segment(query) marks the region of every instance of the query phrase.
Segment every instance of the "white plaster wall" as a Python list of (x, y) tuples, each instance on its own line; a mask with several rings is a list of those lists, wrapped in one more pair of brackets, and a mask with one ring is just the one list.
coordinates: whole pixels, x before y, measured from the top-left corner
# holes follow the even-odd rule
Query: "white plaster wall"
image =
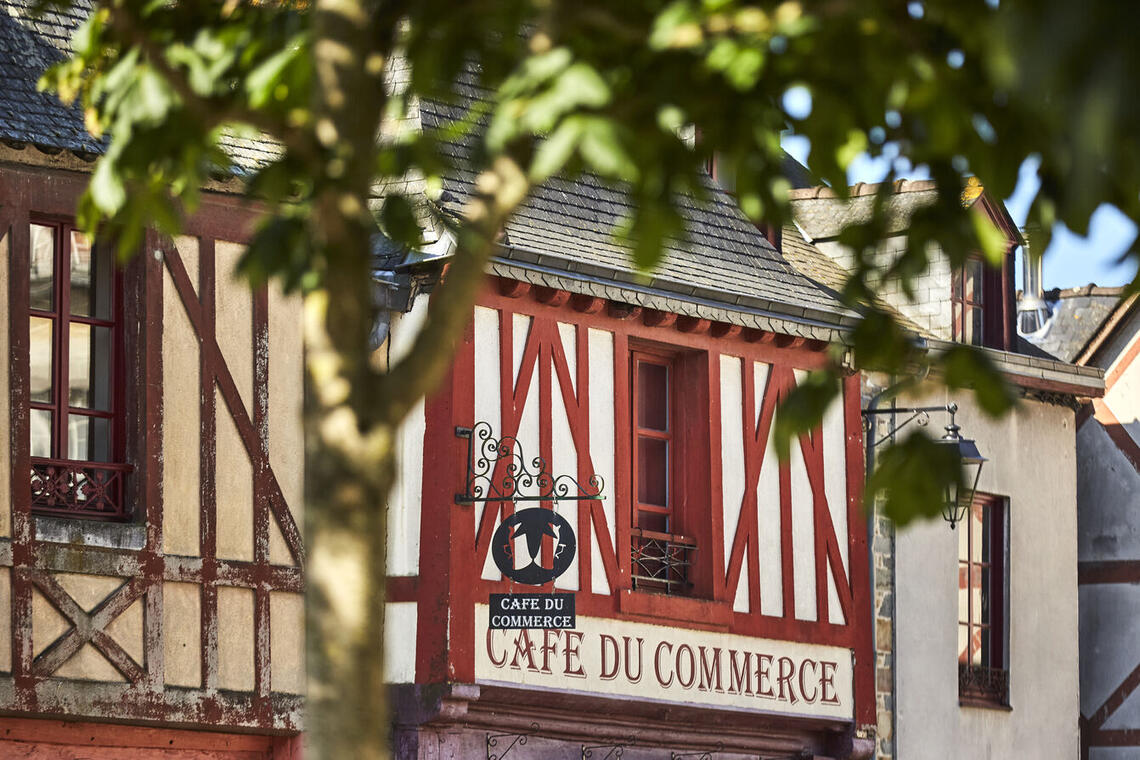
[[(396, 479), (389, 499), (387, 561), (389, 575), (396, 576), (413, 576), (419, 574), (420, 522), (422, 506), (422, 486), (423, 452), (425, 428), (424, 403), (422, 398), (414, 407), (399, 427), (395, 444), (399, 460), (396, 470)], [(407, 354), (422, 326), (427, 312), (428, 296), (422, 295), (417, 298), (409, 312), (393, 318), (388, 343), (384, 348), (388, 353), (387, 359), (394, 364)]]
[[(601, 503), (610, 537), (611, 549), (616, 551), (616, 498), (614, 396), (614, 357), (613, 334), (607, 331), (590, 328), (588, 332), (588, 353), (590, 372), (589, 402), (590, 422), (590, 448), (593, 471), (604, 479), (606, 497)], [(611, 589), (605, 575), (598, 533), (591, 530), (591, 588), (594, 593), (609, 594)]]
[(1090, 561), (1128, 559), (1140, 559), (1140, 493), (1140, 474), (1116, 445), (1097, 419), (1089, 418), (1077, 433), (1077, 474), (1080, 529), (1079, 552), (1081, 560)]
[[(957, 536), (940, 520), (927, 521), (899, 530), (896, 539), (896, 594), (897, 757), (906, 760), (938, 760), (942, 758), (1078, 758), (1078, 668), (1076, 477), (1073, 411), (1068, 409), (1024, 400), (1016, 411), (998, 421), (983, 416), (965, 390), (952, 396), (961, 408), (957, 421), (988, 458), (979, 489), (1008, 497), (1010, 556), (1009, 598), (1010, 712), (959, 706), (957, 695)], [(949, 400), (943, 391), (922, 398), (921, 403), (940, 404)], [(931, 424), (943, 424), (938, 414)]]

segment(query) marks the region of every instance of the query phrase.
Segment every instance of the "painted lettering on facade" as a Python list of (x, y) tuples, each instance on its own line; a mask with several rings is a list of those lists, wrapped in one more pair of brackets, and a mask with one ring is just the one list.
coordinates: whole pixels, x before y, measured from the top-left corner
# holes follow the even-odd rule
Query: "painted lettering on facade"
[(850, 649), (765, 639), (579, 616), (577, 630), (524, 629), (520, 630), (488, 629), (488, 607), (480, 604), (476, 609), (476, 677), (478, 681), (504, 682), (548, 689), (561, 689), (665, 701), (701, 704), (810, 716), (851, 718), (853, 714), (853, 663)]

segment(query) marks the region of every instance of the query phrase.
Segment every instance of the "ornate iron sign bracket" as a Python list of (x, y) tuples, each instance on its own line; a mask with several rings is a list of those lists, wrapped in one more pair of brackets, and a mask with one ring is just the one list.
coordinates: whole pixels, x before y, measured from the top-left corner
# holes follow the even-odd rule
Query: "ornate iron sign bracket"
[(715, 748), (710, 750), (685, 753), (671, 752), (670, 755), (671, 760), (680, 760), (684, 758), (697, 758), (697, 760), (711, 760), (712, 756), (717, 753), (723, 751), (724, 746), (723, 742), (718, 742)]
[(471, 428), (456, 427), (456, 436), (468, 440), (468, 452), (465, 491), (455, 497), (456, 504), (467, 505), (482, 502), (510, 501), (515, 502), (553, 502), (603, 499), (604, 480), (598, 474), (591, 474), (584, 485), (569, 475), (553, 476), (548, 469), (548, 464), (541, 456), (527, 460), (517, 439), (511, 435), (495, 439), (490, 424), (480, 421)]
[[(535, 734), (541, 729), (537, 722), (530, 722), (531, 733), (507, 734), (486, 734), (486, 742), (487, 760), (501, 760), (508, 755), (516, 745), (525, 746), (529, 737)], [(497, 747), (500, 739), (506, 739), (512, 737), (512, 741), (500, 752), (493, 752)]]
[(586, 760), (594, 757), (595, 751), (608, 750), (601, 760), (611, 760), (611, 758), (622, 758), (626, 744), (631, 744), (633, 740), (629, 739), (622, 743), (607, 745), (582, 746), (582, 752), (581, 756), (582, 760)]

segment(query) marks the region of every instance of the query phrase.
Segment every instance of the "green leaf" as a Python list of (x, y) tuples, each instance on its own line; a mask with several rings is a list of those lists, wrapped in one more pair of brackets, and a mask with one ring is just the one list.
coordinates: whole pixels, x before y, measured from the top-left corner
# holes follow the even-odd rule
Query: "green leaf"
[(539, 143), (529, 171), (531, 181), (537, 184), (560, 172), (573, 154), (578, 145), (584, 130), (583, 120), (579, 117), (570, 117), (562, 122), (548, 138)]
[(996, 367), (988, 355), (976, 347), (959, 344), (947, 350), (939, 359), (947, 386), (952, 389), (972, 388), (979, 404), (984, 411), (991, 416), (998, 416), (1010, 410), (1016, 402), (1016, 397), (1001, 371)]
[(969, 216), (985, 257), (991, 266), (1001, 268), (1006, 252), (1007, 240), (1004, 234), (983, 213), (971, 213)]
[(584, 161), (596, 172), (607, 177), (630, 181), (636, 180), (638, 172), (637, 167), (623, 144), (613, 121), (602, 117), (595, 117), (584, 120), (579, 150)]
[(960, 459), (955, 449), (935, 442), (925, 431), (916, 430), (903, 440), (877, 452), (873, 471), (865, 486), (864, 505), (871, 505), (882, 499), (882, 512), (899, 526), (904, 526), (918, 519), (933, 518), (940, 515), (944, 504), (946, 485), (957, 482), (960, 486), (964, 481)]
[(415, 211), (409, 198), (403, 195), (390, 195), (384, 199), (380, 215), (381, 231), (391, 239), (410, 248), (414, 248), (422, 244), (422, 230), (419, 224)]
[(792, 439), (818, 428), (828, 407), (840, 394), (840, 384), (838, 375), (833, 370), (816, 370), (811, 372), (786, 395), (777, 408), (773, 432), (773, 441), (777, 455), (782, 462), (788, 459)]
[(88, 192), (96, 207), (104, 215), (111, 216), (119, 212), (123, 207), (127, 199), (126, 190), (118, 170), (117, 161), (118, 152), (113, 152), (113, 146), (97, 163), (88, 188)]

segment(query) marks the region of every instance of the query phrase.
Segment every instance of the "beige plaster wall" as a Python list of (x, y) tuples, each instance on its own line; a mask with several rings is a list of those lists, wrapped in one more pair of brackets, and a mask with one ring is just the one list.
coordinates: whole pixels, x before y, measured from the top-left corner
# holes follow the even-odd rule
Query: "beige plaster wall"
[[(192, 556), (200, 554), (200, 452), (201, 446), (200, 417), (200, 354), (198, 342), (177, 290), (168, 271), (164, 271), (163, 303), (163, 551), (168, 554)], [(179, 252), (195, 283), (198, 266), (197, 241), (192, 238), (181, 238)]]
[(271, 631), (270, 650), (272, 654), (271, 667), (272, 691), (305, 694), (305, 684), (304, 595), (285, 592), (270, 592), (270, 609)]
[[(128, 579), (120, 577), (69, 573), (57, 573), (52, 576), (62, 589), (86, 612), (91, 612), (122, 586)], [(74, 627), (38, 589), (33, 591), (32, 616), (33, 650), (37, 656)], [(98, 681), (121, 682), (127, 680), (92, 644), (86, 644), (54, 672), (56, 677)], [(105, 627), (104, 631), (140, 666), (144, 664), (143, 641), (143, 599), (137, 599)], [(4, 597), (8, 594), (6, 573)]]
[[(284, 295), (277, 286), (270, 286), (268, 301), (269, 345), (269, 450), (270, 462), (285, 499), (298, 526), (303, 526), (304, 442), (301, 420), (303, 397), (303, 360), (304, 354), (301, 315), (302, 302), (299, 295)], [(271, 521), (269, 551), (272, 564), (295, 565), (275, 521)]]
[[(1076, 482), (1074, 412), (1067, 408), (1024, 400), (1010, 416), (994, 421), (980, 412), (967, 392), (958, 391), (952, 397), (962, 408), (957, 418), (965, 436), (975, 438), (981, 452), (989, 458), (978, 489), (1009, 498), (1009, 631), (1010, 711), (959, 706), (957, 689), (958, 537), (939, 519), (898, 529), (896, 536), (896, 589), (897, 757), (907, 760), (938, 760), (942, 758), (1072, 758), (1078, 756), (1078, 656)], [(942, 404), (952, 399), (943, 390), (919, 399), (923, 404)], [(945, 424), (944, 415), (934, 415), (930, 424), (935, 431)]]
[(232, 417), (227, 411), (220, 392), (216, 392), (217, 415), (216, 424), (216, 478), (217, 524), (216, 552), (219, 559), (254, 560), (253, 539), (253, 472), (249, 455), (238, 433)]
[(201, 660), (200, 587), (196, 584), (188, 583), (166, 582), (163, 586), (164, 669), (165, 683), (178, 686), (197, 687), (202, 685)]
[(250, 589), (223, 586), (218, 588), (218, 688), (241, 691), (252, 691), (254, 687), (254, 591)]

